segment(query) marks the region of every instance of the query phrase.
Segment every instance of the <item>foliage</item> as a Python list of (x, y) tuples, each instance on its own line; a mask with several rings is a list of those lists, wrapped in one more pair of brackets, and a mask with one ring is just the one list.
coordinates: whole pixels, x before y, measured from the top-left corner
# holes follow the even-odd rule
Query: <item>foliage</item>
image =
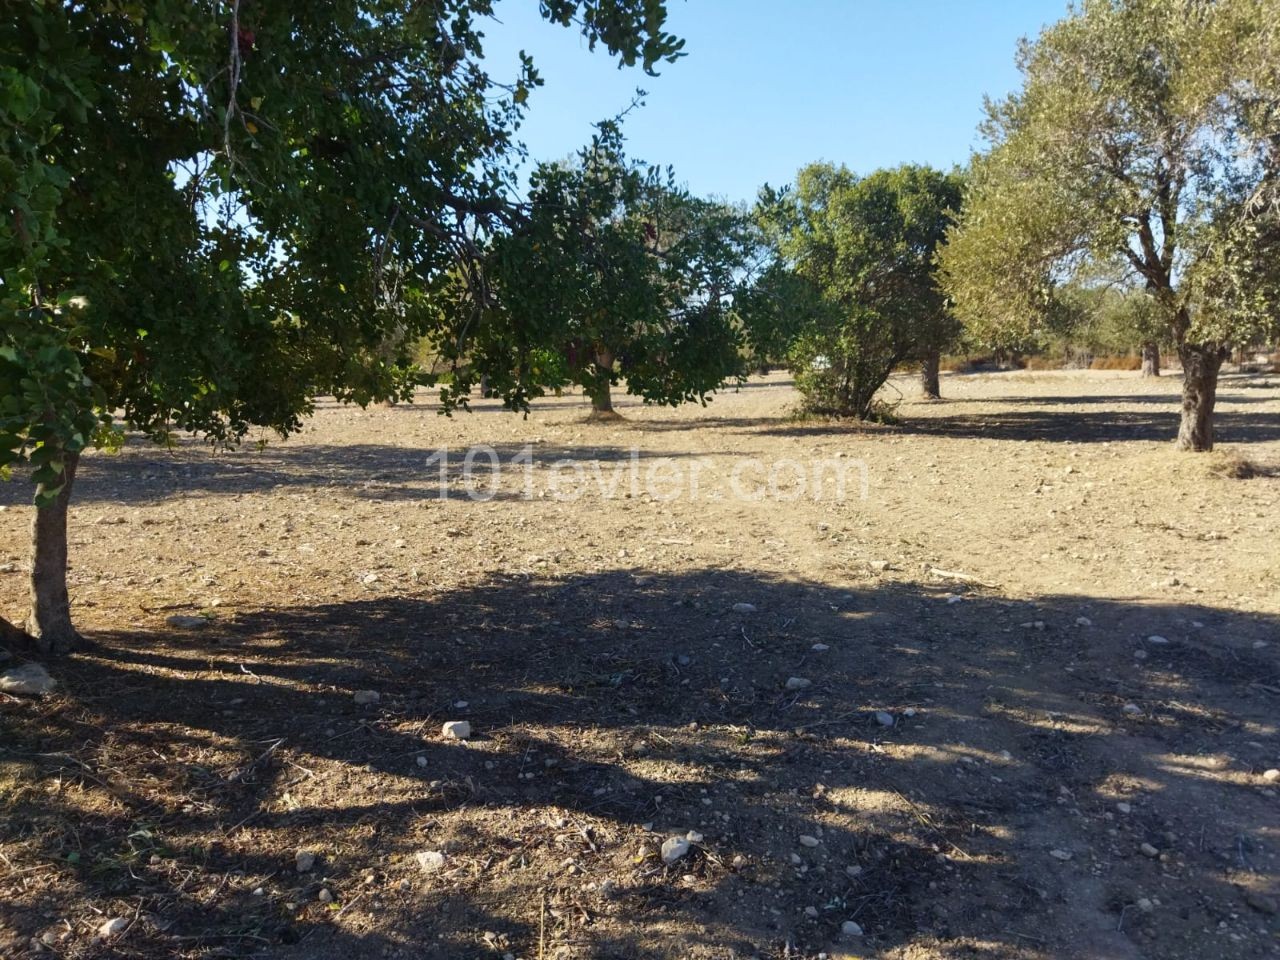
[[(415, 382), (408, 347), (440, 317), (428, 303), (455, 263), (471, 254), (474, 229), (504, 216), (505, 159), (530, 90), (541, 81), (526, 57), (511, 82), (498, 83), (481, 66), (481, 26), (491, 0), (341, 0), (324, 4), (150, 4), (97, 0), (76, 4), (13, 0), (0, 20), (0, 356), (0, 465), (32, 464), (43, 503), (57, 493), (61, 459), (103, 436), (115, 410), (129, 426), (162, 441), (176, 428), (235, 443), (255, 424), (285, 432), (296, 428), (318, 392), (357, 402), (407, 394)], [(556, 22), (578, 24), (588, 39), (648, 68), (679, 55), (680, 41), (661, 31), (666, 11), (660, 0), (542, 0), (543, 15)]]
[(803, 317), (790, 339), (789, 360), (807, 404), (814, 411), (868, 417), (874, 396), (898, 363), (944, 347), (958, 330), (935, 278), (935, 254), (962, 196), (960, 176), (910, 165), (857, 177), (843, 167), (815, 164), (800, 170), (794, 190), (762, 193), (761, 214), (775, 238), (785, 274), (769, 276), (761, 297), (769, 304), (771, 287), (796, 297)]
[(540, 164), (532, 175), (529, 203), (518, 224), (491, 241), (474, 318), (455, 309), (459, 322), (440, 343), (441, 351), (469, 364), (445, 396), (450, 403), (463, 403), (474, 379), (486, 374), (492, 391), (517, 408), (548, 390), (576, 382), (601, 406), (607, 406), (610, 387), (625, 378), (627, 390), (649, 402), (669, 404), (698, 400), (740, 372), (739, 336), (726, 303), (743, 250), (738, 214), (722, 205), (698, 198), (675, 186), (671, 173), (627, 160), (619, 128), (613, 122), (601, 124), (591, 144), (571, 163)]
[(1280, 302), (1276, 258), (1280, 246), (1280, 155), (1276, 139), (1280, 105), (1280, 5), (1274, 0), (1086, 0), (1076, 14), (1048, 29), (1019, 53), (1024, 88), (1005, 100), (989, 104), (984, 131), (992, 149), (973, 163), (973, 180), (962, 221), (942, 253), (944, 282), (972, 336), (990, 345), (1009, 345), (1062, 323), (1073, 304), (1062, 296), (1067, 281), (1101, 271), (1122, 271), (1129, 285), (1146, 289), (1143, 309), (1131, 314), (1136, 336), (1155, 323), (1167, 341), (1217, 350), (1227, 342), (1249, 338), (1275, 319)]

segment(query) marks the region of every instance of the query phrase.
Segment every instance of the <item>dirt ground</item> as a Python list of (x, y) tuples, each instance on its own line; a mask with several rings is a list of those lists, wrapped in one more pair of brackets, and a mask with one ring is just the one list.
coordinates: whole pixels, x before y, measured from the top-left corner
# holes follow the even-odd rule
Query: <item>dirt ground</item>
[[(921, 403), (904, 380), (900, 425), (862, 430), (788, 418), (794, 396), (785, 375), (757, 379), (701, 408), (658, 410), (620, 403), (624, 423), (586, 424), (581, 396), (546, 401), (527, 420), (480, 401), (472, 414), (443, 419), (427, 404), (363, 411), (324, 405), (298, 438), (215, 456), (196, 444), (168, 452), (139, 444), (85, 459), (72, 513), (72, 598), (92, 649), (49, 665), (60, 687), (45, 699), (0, 696), (0, 957), (462, 958), (703, 960), (735, 958), (1247, 958), (1280, 956), (1280, 773), (1280, 598), (1280, 377), (1228, 375), (1220, 393), (1219, 443), (1271, 474), (1241, 480), (1222, 473), (1230, 457), (1175, 455), (1177, 379), (1142, 382), (1133, 373), (947, 375), (943, 403)], [(17, 483), (0, 489), (0, 612), (22, 611), (29, 490)], [(677, 836), (690, 850), (668, 866), (658, 850)], [(443, 722), (468, 720), (470, 740), (445, 739)]]

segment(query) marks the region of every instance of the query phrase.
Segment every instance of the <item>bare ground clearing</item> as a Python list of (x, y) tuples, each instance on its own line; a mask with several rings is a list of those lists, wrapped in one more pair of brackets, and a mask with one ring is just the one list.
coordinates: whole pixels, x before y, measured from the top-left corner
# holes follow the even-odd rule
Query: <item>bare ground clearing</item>
[[(0, 956), (116, 957), (693, 958), (1253, 958), (1279, 953), (1280, 783), (1263, 775), (1280, 764), (1280, 479), (1216, 477), (1207, 458), (1173, 454), (1177, 383), (1121, 373), (1040, 373), (944, 377), (945, 403), (904, 402), (901, 427), (864, 430), (785, 419), (791, 389), (780, 375), (717, 397), (707, 409), (655, 410), (619, 404), (625, 423), (585, 424), (581, 397), (545, 402), (526, 420), (486, 404), (448, 421), (424, 405), (363, 411), (324, 406), (299, 438), (216, 458), (198, 446), (86, 457), (72, 515), (73, 601), (95, 648), (51, 666), (61, 687), (43, 700), (0, 698)], [(1272, 470), (1280, 466), (1280, 377), (1227, 377), (1220, 392), (1219, 443)], [(0, 486), (0, 608), (13, 616), (23, 609), (27, 489)], [(531, 455), (468, 498), (460, 461), (471, 444), (491, 444), (506, 465), (532, 442)], [(866, 470), (866, 496), (811, 498), (814, 462)], [(657, 855), (663, 839), (695, 831), (690, 853), (669, 867)], [(443, 740), (442, 721), (471, 722), (470, 742)], [(172, 614), (209, 616), (197, 631), (166, 626)], [(113, 939), (95, 935), (114, 916), (129, 924)], [(416, 862), (422, 850), (445, 855), (436, 873)], [(317, 854), (312, 871), (294, 868), (299, 848)], [(450, 447), (444, 482), (432, 452)]]

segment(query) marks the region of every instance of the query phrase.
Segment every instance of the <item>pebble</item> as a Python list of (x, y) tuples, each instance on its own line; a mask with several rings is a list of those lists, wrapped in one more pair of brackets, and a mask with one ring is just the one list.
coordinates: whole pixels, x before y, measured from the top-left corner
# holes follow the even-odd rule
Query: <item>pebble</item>
[(1280, 769), (1271, 768), (1265, 771), (1262, 775), (1263, 780), (1269, 782), (1274, 782), (1280, 779)]
[(808, 679), (794, 676), (787, 679), (785, 686), (786, 690), (795, 691), (806, 689), (810, 687), (813, 683)]
[(443, 724), (442, 729), (442, 736), (448, 739), (466, 740), (471, 738), (472, 733), (470, 721), (448, 721)]
[(326, 888), (321, 888), (317, 895), (318, 901), (322, 903), (331, 903), (334, 899), (331, 891)]
[(804, 915), (811, 919), (817, 919), (819, 915), (818, 909), (814, 906), (811, 905), (804, 908)]
[(1144, 842), (1139, 847), (1139, 851), (1145, 856), (1151, 858), (1155, 858), (1159, 856), (1159, 852), (1157, 848), (1150, 843)]
[(1154, 905), (1151, 899), (1143, 897), (1137, 900), (1137, 907), (1143, 912), (1152, 912), (1154, 909)]
[(1072, 859), (1072, 853), (1063, 849), (1054, 849), (1049, 852), (1051, 857), (1063, 861), (1068, 861)]
[(56, 682), (40, 664), (30, 663), (5, 670), (0, 676), (0, 692), (36, 696), (48, 693), (56, 686)]
[(1076, 617), (1075, 624), (1080, 627), (1090, 627), (1093, 625), (1091, 619), (1084, 616)]
[(875, 572), (885, 572), (891, 568), (890, 562), (885, 560), (873, 560), (868, 562), (868, 566)]
[(819, 839), (810, 835), (800, 835), (798, 839), (801, 846), (809, 848), (815, 848), (819, 846), (821, 842)]
[(445, 856), (442, 852), (433, 850), (429, 851), (420, 851), (415, 854), (415, 858), (421, 870), (425, 873), (431, 874), (436, 873), (443, 869), (445, 865)]
[(1133, 652), (1134, 658), (1138, 660), (1146, 660), (1148, 657), (1148, 653), (1144, 650), (1138, 649)]
[(428, 761), (426, 756), (422, 755), (418, 755), (415, 761), (418, 767), (425, 768), (428, 766)]
[(845, 868), (846, 875), (852, 878), (860, 876), (864, 870), (863, 866), (856, 865), (852, 865)]
[(1151, 635), (1146, 638), (1147, 642), (1154, 645), (1167, 645), (1171, 642), (1166, 638), (1159, 635)]
[(690, 842), (685, 837), (671, 837), (664, 841), (661, 847), (661, 857), (664, 863), (668, 865), (673, 864), (688, 854), (691, 848)]
[(316, 855), (312, 852), (305, 850), (298, 850), (295, 855), (295, 867), (298, 873), (306, 873), (312, 870), (316, 861)]
[(380, 695), (377, 691), (371, 690), (358, 690), (353, 695), (353, 700), (358, 705), (367, 705), (376, 703), (380, 701)]
[(875, 715), (875, 719), (881, 726), (888, 727), (893, 727), (895, 724), (895, 719), (892, 714), (885, 711), (877, 711)]
[(191, 630), (200, 629), (208, 625), (209, 621), (207, 617), (187, 615), (170, 615), (165, 621), (168, 626), (178, 629)]
[(689, 830), (686, 835), (686, 839), (691, 843), (702, 843), (704, 839), (704, 835), (702, 833), (695, 830)]
[(739, 614), (748, 614), (755, 613), (757, 610), (756, 606), (750, 603), (744, 602), (741, 602), (733, 604), (732, 611)]
[(816, 643), (812, 645), (811, 650), (819, 653), (828, 651), (830, 648), (828, 644), (822, 643)]
[(864, 934), (863, 929), (859, 924), (851, 920), (843, 922), (841, 929), (841, 935), (848, 937), (860, 937)]
[(1118, 802), (1116, 805), (1116, 809), (1123, 814), (1130, 814), (1132, 810), (1131, 804), (1124, 802)]
[(106, 921), (100, 925), (97, 929), (98, 936), (102, 938), (108, 938), (116, 936), (124, 932), (129, 927), (129, 922), (127, 918), (121, 917), (117, 917)]
[(1137, 716), (1142, 714), (1142, 708), (1136, 704), (1132, 703), (1127, 703), (1122, 709), (1123, 713), (1130, 716)]

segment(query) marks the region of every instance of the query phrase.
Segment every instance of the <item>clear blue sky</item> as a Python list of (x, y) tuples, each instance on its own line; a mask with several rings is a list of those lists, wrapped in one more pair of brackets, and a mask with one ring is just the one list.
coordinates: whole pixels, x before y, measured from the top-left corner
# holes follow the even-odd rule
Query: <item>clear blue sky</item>
[(494, 5), (500, 23), (486, 26), (486, 60), (495, 79), (512, 80), (520, 48), (531, 54), (546, 83), (530, 97), (530, 113), (520, 136), (536, 160), (563, 159), (590, 139), (592, 122), (614, 115), (627, 104), (637, 86), (649, 91), (645, 106), (627, 118), (628, 152), (641, 160), (674, 166), (678, 177), (697, 193), (735, 200), (751, 200), (761, 183), (788, 183), (800, 166), (819, 159), (845, 164), (860, 173), (906, 161), (945, 167), (964, 162), (975, 145), (983, 94), (1003, 95), (1019, 85), (1014, 60), (1017, 40), (1066, 15), (1067, 0), (668, 0), (668, 29), (686, 40), (686, 56), (651, 78), (638, 68), (620, 70), (602, 48), (591, 54), (580, 34), (539, 20), (536, 0), (505, 0)]

